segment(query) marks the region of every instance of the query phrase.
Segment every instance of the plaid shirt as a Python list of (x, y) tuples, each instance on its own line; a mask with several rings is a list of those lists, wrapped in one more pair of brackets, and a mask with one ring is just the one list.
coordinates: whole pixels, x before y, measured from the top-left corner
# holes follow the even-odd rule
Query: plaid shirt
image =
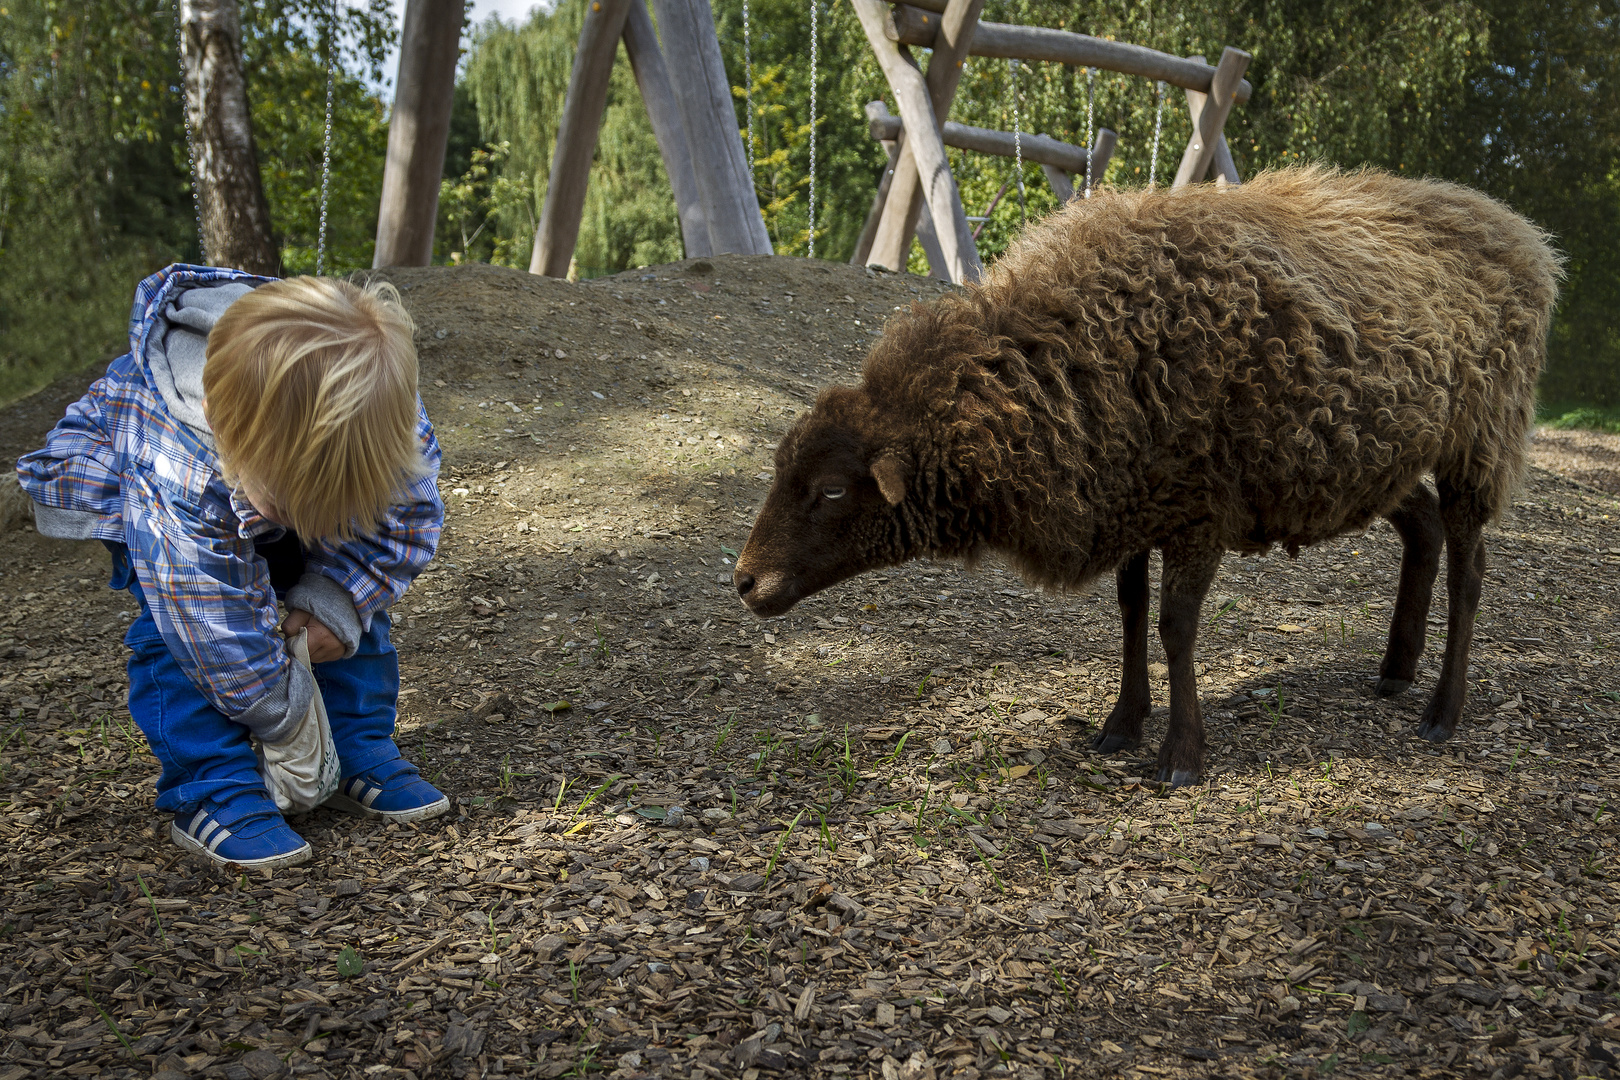
[[(96, 515), (90, 537), (127, 545), (134, 571), (164, 641), (197, 688), (226, 716), (238, 717), (287, 678), (290, 659), (278, 630), (278, 611), (267, 564), (255, 551), (255, 540), (277, 538), (284, 530), (261, 516), (221, 480), (216, 452), (198, 433), (171, 416), (148, 371), (144, 353), (156, 316), (177, 286), (219, 280), (265, 281), (238, 271), (175, 264), (141, 282), (131, 314), (131, 352), (115, 360), (49, 434), (45, 448), (24, 456), (17, 465), (21, 486), (41, 506)], [(444, 510), (436, 484), (441, 453), (420, 400), (417, 432), (429, 470), (388, 513), (376, 533), (344, 543), (304, 541), (306, 571), (328, 576), (346, 589), (366, 630), (375, 614), (394, 603), (435, 554)]]

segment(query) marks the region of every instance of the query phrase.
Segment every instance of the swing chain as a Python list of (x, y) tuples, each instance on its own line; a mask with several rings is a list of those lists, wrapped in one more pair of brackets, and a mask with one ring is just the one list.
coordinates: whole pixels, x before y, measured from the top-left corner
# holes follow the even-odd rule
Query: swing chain
[(1018, 75), (1019, 61), (1015, 59), (1008, 60), (1013, 103), (1013, 131), (1015, 142), (1015, 173), (1019, 198), (1021, 224), (1027, 225), (1027, 212), (1021, 148), (1021, 128), (1019, 108), (1019, 80)]
[(208, 264), (207, 245), (202, 218), (195, 143), (190, 118), (190, 104), (186, 89), (187, 79), (184, 44), (184, 32), (180, 0), (175, 0), (175, 31), (179, 72), (182, 113), (187, 145), (189, 175), (197, 229), (200, 262), (204, 265)]
[(814, 259), (816, 228), (816, 151), (817, 89), (819, 14), (819, 0), (810, 0), (811, 18), (810, 91), (809, 199), (808, 212), (808, 248), (807, 257)]
[(1091, 198), (1093, 185), (1093, 149), (1095, 145), (1094, 124), (1094, 69), (1086, 68), (1087, 87), (1086, 110), (1086, 175), (1083, 196), (1087, 199)]
[(742, 10), (745, 58), (745, 103), (747, 130), (747, 164), (750, 175), (751, 187), (755, 187), (754, 159), (756, 151), (754, 129), (754, 112), (752, 104), (752, 70), (751, 47), (750, 10), (749, 0), (743, 0)]
[(316, 276), (322, 276), (324, 269), (328, 220), (329, 188), (334, 108), (336, 31), (338, 16), (338, 0), (334, 0), (326, 29), (327, 79), (320, 194), (320, 208), (316, 268)]
[(1149, 190), (1154, 190), (1156, 186), (1156, 173), (1162, 127), (1165, 82), (1159, 80), (1156, 84), (1157, 107), (1151, 159)]

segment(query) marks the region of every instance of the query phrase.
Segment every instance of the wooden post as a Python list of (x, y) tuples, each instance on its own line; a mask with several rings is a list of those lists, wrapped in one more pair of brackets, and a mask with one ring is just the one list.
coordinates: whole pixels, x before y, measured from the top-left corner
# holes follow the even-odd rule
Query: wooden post
[[(1216, 137), (1213, 165), (1218, 183), (1239, 184), (1241, 180), (1223, 133)], [(1201, 114), (1208, 96), (1195, 90), (1185, 90), (1194, 128), (1198, 126)], [(1197, 57), (1201, 62), (1203, 57)]]
[[(951, 280), (948, 263), (938, 237), (932, 216), (928, 214), (920, 214), (916, 223), (916, 240), (924, 255), (930, 270), (930, 276), (943, 280)], [(907, 267), (903, 264), (897, 269), (903, 272)]]
[(939, 132), (940, 115), (935, 110), (932, 93), (937, 90), (947, 108), (954, 94), (971, 29), (984, 0), (953, 0), (936, 44), (928, 82), (900, 56), (899, 48), (884, 33), (885, 13), (881, 0), (851, 0), (888, 81), (908, 131), (874, 247), (874, 258), (890, 257), (904, 269), (903, 247), (898, 253), (882, 250), (887, 224), (897, 212), (909, 211), (910, 195), (902, 202), (905, 162), (910, 159), (917, 171), (920, 193), (928, 207), (952, 281), (977, 280), (983, 272)]
[(631, 0), (624, 33), (626, 51), (661, 152), (677, 206), (686, 258), (696, 258), (712, 254), (707, 221), (704, 216), (686, 132), (676, 106), (668, 72), (650, 16), (643, 0)]
[(619, 42), (625, 28), (631, 0), (591, 0), (587, 6), (557, 137), (542, 211), (531, 254), (530, 273), (554, 277), (567, 277), (578, 235), (591, 163), (595, 152), (611, 74)]
[[(879, 140), (887, 155), (888, 163), (879, 185), (850, 262), (854, 266), (866, 265), (888, 195), (894, 173), (899, 150), (898, 144), (892, 137)], [(870, 101), (864, 108), (870, 125), (876, 123), (890, 115), (883, 101)]]
[(760, 212), (738, 126), (729, 81), (724, 70), (709, 0), (654, 0), (676, 103), (687, 133), (696, 180), (710, 234), (712, 253), (772, 254), (771, 243)]
[(205, 255), (212, 264), (273, 276), (280, 273), (280, 257), (272, 236), (270, 214), (258, 168), (241, 61), (241, 24), (237, 0), (181, 0), (183, 75), (186, 107), (194, 141), (195, 171)]
[(373, 267), (425, 266), (431, 263), (438, 200), (453, 101), (455, 70), (464, 15), (462, 0), (407, 0), (394, 105), (390, 120), (386, 161), (379, 210)]
[(1235, 102), (1235, 91), (1251, 58), (1249, 53), (1227, 46), (1213, 76), (1207, 101), (1199, 111), (1194, 128), (1172, 187), (1177, 188), (1202, 181), (1214, 157), (1216, 145), (1221, 136), (1223, 126)]
[(1067, 173), (1061, 169), (1049, 164), (1043, 163), (1041, 167), (1056, 197), (1060, 207), (1065, 205), (1075, 197), (1074, 187)]

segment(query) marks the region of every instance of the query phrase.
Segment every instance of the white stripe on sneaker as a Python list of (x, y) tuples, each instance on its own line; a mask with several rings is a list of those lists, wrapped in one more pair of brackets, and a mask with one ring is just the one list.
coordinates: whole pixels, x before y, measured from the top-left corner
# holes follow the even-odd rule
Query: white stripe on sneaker
[(224, 840), (229, 839), (232, 835), (226, 828), (220, 827), (211, 842), (207, 844), (207, 848), (210, 853), (215, 853), (220, 845)]
[(383, 793), (383, 789), (379, 787), (372, 787), (360, 801), (363, 806), (370, 809), (374, 801)]
[(198, 830), (207, 820), (207, 815), (205, 810), (199, 809), (185, 828), (185, 832), (191, 837), (195, 838)]
[(194, 837), (199, 843), (207, 844), (210, 836), (217, 831), (223, 831), (221, 824), (217, 821), (210, 820), (206, 822), (204, 827), (199, 830), (192, 833)]

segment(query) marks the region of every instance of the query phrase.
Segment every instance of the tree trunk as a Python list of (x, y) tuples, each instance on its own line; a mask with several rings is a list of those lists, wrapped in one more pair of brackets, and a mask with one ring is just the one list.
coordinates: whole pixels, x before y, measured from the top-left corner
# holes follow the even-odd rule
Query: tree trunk
[(426, 266), (431, 263), (439, 194), (452, 110), (456, 64), (464, 15), (463, 0), (407, 0), (394, 105), (391, 116), (373, 267)]
[(279, 274), (280, 261), (258, 168), (242, 66), (240, 17), (237, 0), (181, 0), (182, 52), (187, 112), (192, 134), (205, 258), (213, 264), (266, 275)]

